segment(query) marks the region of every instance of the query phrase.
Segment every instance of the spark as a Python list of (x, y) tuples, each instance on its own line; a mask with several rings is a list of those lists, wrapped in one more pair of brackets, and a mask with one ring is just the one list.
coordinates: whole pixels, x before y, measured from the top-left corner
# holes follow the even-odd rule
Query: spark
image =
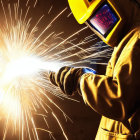
[(73, 12), (69, 13), (67, 17), (69, 18), (72, 14), (72, 13)]
[[(58, 98), (62, 99), (66, 98), (75, 101), (74, 99), (70, 98), (63, 94), (61, 94), (57, 87), (54, 87), (49, 81), (49, 71), (57, 72), (60, 68), (66, 64), (69, 65), (74, 65), (83, 62), (92, 62), (87, 58), (92, 57), (95, 61), (99, 56), (108, 57), (103, 55), (111, 50), (103, 51), (99, 53), (92, 54), (92, 52), (98, 49), (94, 46), (84, 49), (80, 46), (91, 42), (97, 39), (92, 35), (88, 36), (83, 40), (77, 43), (72, 43), (76, 40), (72, 37), (74, 37), (88, 28), (87, 26), (77, 31), (64, 39), (60, 37), (64, 32), (56, 33), (53, 31), (48, 34), (43, 38), (45, 34), (62, 15), (66, 12), (67, 8), (65, 8), (53, 18), (51, 22), (46, 26), (42, 32), (38, 33), (38, 27), (45, 15), (41, 15), (35, 25), (31, 25), (32, 18), (27, 19), (30, 8), (29, 4), (30, 0), (27, 0), (26, 4), (27, 8), (24, 16), (21, 8), (19, 0), (11, 8), (11, 5), (8, 5), (8, 11), (7, 13), (2, 0), (1, 3), (5, 20), (5, 22), (1, 28), (0, 26), (0, 35), (1, 39), (0, 44), (0, 99), (1, 116), (5, 119), (5, 126), (4, 131), (3, 140), (5, 140), (7, 135), (8, 129), (12, 127), (15, 135), (19, 131), (19, 139), (27, 139), (31, 140), (32, 139), (39, 140), (38, 131), (39, 130), (47, 132), (54, 139), (52, 131), (42, 128), (38, 128), (34, 119), (35, 115), (42, 117), (48, 129), (49, 125), (45, 114), (50, 112), (59, 125), (66, 140), (68, 140), (68, 137), (65, 132), (57, 116), (54, 111), (49, 104), (53, 105), (57, 109), (63, 114), (66, 120), (69, 119), (72, 123), (72, 121), (62, 109), (53, 101), (49, 95), (52, 94)], [(78, 55), (79, 60), (77, 62), (69, 61), (67, 59)], [(33, 6), (35, 7), (39, 1), (35, 0)], [(48, 15), (53, 7), (52, 5), (48, 13)], [(75, 53), (72, 53), (73, 50), (79, 51)], [(44, 112), (40, 112), (41, 109)], [(39, 34), (36, 36), (35, 34)], [(9, 15), (5, 14), (8, 13)]]
[(52, 5), (49, 10), (48, 13), (49, 15), (53, 7), (53, 5)]
[(53, 113), (52, 114), (55, 118), (59, 125), (63, 133), (63, 135), (64, 135), (66, 140), (68, 140), (68, 138), (64, 131), (62, 126), (57, 116)]
[(35, 0), (34, 7), (37, 5), (38, 0)]

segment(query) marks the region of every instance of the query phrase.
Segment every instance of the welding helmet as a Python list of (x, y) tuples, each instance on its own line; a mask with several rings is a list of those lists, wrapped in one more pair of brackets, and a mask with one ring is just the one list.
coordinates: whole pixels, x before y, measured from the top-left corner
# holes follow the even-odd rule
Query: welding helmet
[[(74, 16), (80, 25), (81, 24), (86, 23), (104, 42), (112, 46), (114, 46), (118, 44), (120, 40), (118, 38), (123, 34), (120, 34), (121, 30), (124, 29), (129, 24), (130, 20), (128, 22), (127, 20), (129, 16), (130, 18), (130, 13), (133, 13), (126, 7), (130, 7), (129, 3), (126, 2), (129, 0), (68, 0), (71, 10)], [(128, 12), (124, 12), (124, 8), (126, 11)]]

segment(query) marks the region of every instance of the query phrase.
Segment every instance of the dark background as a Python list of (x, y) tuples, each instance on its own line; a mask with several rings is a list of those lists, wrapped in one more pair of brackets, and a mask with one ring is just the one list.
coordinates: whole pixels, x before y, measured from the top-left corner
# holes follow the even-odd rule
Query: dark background
[[(82, 97), (78, 95), (76, 95), (72, 98), (79, 100), (81, 102), (79, 103), (65, 99), (66, 100), (60, 100), (55, 97), (52, 97), (55, 102), (64, 110), (68, 116), (72, 119), (73, 123), (72, 123), (68, 120), (67, 122), (65, 118), (61, 112), (59, 111), (54, 107), (54, 109), (69, 139), (70, 140), (93, 140), (95, 137), (98, 127), (100, 119), (100, 115), (93, 111), (89, 106), (84, 104)], [(66, 7), (68, 7), (67, 11), (53, 24), (52, 28), (47, 31), (48, 33), (52, 30), (53, 30), (57, 33), (62, 32), (63, 30), (64, 34), (63, 33), (62, 37), (65, 38), (86, 25), (79, 25), (76, 21), (73, 16), (67, 17), (70, 13), (71, 12), (69, 7), (68, 4), (67, 0), (38, 0), (37, 4), (35, 8), (33, 6), (34, 0), (30, 0), (29, 2), (30, 8), (31, 9), (28, 15), (28, 18), (32, 16), (32, 22), (33, 24), (37, 22), (37, 21), (41, 15), (45, 15), (45, 17), (38, 27), (39, 27), (39, 31), (41, 32), (48, 23), (61, 11)], [(50, 127), (49, 130), (52, 131), (54, 136), (56, 140), (63, 140), (65, 139), (61, 130), (58, 124), (50, 112), (47, 115), (47, 119)], [(90, 30), (91, 29), (87, 29), (87, 30), (76, 36), (78, 40), (82, 39), (86, 36), (93, 34)], [(38, 131), (40, 139), (41, 140), (50, 140), (49, 136), (47, 132), (39, 131)], [(36, 125), (42, 127), (46, 127), (44, 122), (42, 119), (35, 117)], [(25, 5), (26, 0), (20, 0), (20, 5), (23, 9), (23, 13), (24, 13), (26, 8)], [(9, 130), (7, 140), (16, 139), (18, 138), (15, 136), (11, 137), (11, 130), (10, 132)], [(18, 2), (15, 0), (5, 0), (5, 7), (7, 3), (14, 4), (12, 3)], [(53, 6), (51, 11), (48, 15), (48, 12), (51, 6)], [(4, 21), (4, 17), (1, 15), (1, 22)], [(91, 43), (93, 44), (100, 40), (98, 39), (94, 42)], [(3, 130), (3, 126), (1, 123), (1, 131)], [(0, 10), (1, 14), (2, 13), (2, 7)], [(87, 43), (85, 47), (89, 47)], [(2, 134), (1, 133), (1, 137), (0, 140), (2, 138)]]

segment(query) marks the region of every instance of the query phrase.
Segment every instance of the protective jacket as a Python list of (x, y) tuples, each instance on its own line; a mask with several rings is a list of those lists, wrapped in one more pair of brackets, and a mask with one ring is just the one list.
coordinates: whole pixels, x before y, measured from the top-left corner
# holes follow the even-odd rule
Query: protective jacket
[(90, 73), (84, 74), (81, 78), (80, 83), (80, 87), (83, 98), (86, 103), (97, 112), (101, 114), (102, 116), (100, 124), (96, 138), (96, 140), (136, 140), (134, 139), (140, 140), (140, 29), (137, 28), (129, 33), (120, 43), (114, 50), (111, 58), (108, 64), (106, 71), (106, 75), (95, 75)]

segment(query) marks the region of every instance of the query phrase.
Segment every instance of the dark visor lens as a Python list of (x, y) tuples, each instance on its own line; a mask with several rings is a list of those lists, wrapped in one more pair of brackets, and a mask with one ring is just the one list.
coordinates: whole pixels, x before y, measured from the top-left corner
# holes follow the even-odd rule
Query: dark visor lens
[(109, 4), (106, 3), (102, 5), (97, 11), (88, 21), (88, 22), (90, 25), (91, 26), (99, 32), (105, 37), (107, 36), (107, 35), (116, 24), (117, 23), (119, 19), (115, 12), (109, 5)]

